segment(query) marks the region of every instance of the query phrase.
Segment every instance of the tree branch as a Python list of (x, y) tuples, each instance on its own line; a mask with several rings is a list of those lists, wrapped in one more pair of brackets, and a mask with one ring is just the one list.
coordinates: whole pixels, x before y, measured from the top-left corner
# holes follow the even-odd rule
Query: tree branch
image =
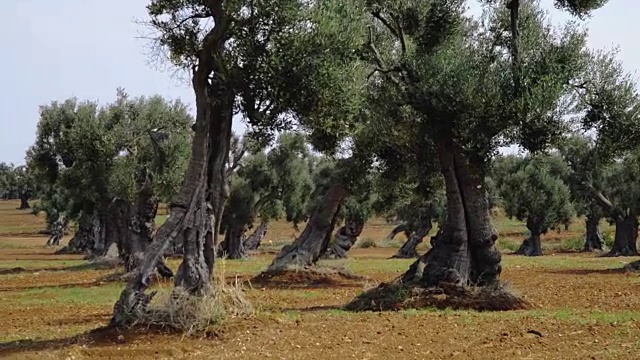
[(391, 74), (393, 72), (400, 72), (401, 69), (397, 66), (391, 68), (386, 66), (379, 51), (376, 47), (373, 41), (373, 31), (372, 27), (369, 27), (369, 37), (368, 46), (372, 52), (376, 63), (377, 67), (368, 77), (369, 79), (375, 72), (379, 72), (386, 75), (388, 78), (398, 86), (402, 88), (402, 84), (399, 79)]

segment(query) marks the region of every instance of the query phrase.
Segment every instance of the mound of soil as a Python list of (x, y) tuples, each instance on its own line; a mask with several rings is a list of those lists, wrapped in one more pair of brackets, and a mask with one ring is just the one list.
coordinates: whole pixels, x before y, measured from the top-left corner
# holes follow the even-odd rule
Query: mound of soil
[(350, 287), (359, 286), (368, 278), (354, 275), (343, 270), (327, 268), (310, 267), (298, 270), (290, 270), (263, 272), (250, 280), (250, 284), (253, 286), (271, 288), (295, 288), (330, 287), (346, 286)]
[(493, 288), (481, 287), (465, 287), (454, 284), (443, 284), (439, 287), (424, 287), (413, 284), (404, 284), (397, 282), (383, 284), (360, 295), (345, 306), (345, 310), (356, 311), (384, 311), (410, 309), (436, 308), (441, 309), (470, 309), (480, 311), (499, 311), (525, 309), (530, 308), (531, 304), (513, 293), (503, 286)]

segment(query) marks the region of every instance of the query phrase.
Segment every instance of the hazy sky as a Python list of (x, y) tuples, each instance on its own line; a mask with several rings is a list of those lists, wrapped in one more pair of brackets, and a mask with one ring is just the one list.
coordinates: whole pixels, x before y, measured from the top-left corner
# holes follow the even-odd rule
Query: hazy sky
[[(133, 20), (144, 19), (146, 0), (0, 0), (0, 108), (0, 160), (23, 164), (25, 149), (34, 142), (39, 106), (55, 100), (63, 100), (72, 96), (104, 102), (113, 101), (118, 86), (124, 87), (130, 95), (146, 95), (159, 94), (171, 98), (179, 98), (193, 107), (193, 95), (188, 86), (172, 78), (170, 72), (162, 72), (149, 65), (144, 40), (136, 38), (142, 29)], [(611, 0), (587, 22), (590, 29), (590, 46), (596, 48), (611, 48), (618, 45), (621, 49), (619, 56), (629, 72), (636, 72), (640, 66), (640, 50), (637, 43), (640, 38), (640, 28), (634, 25), (640, 10), (640, 0)], [(554, 11), (554, 19), (565, 18)], [(553, 0), (542, 0), (542, 4), (551, 4)], [(243, 129), (239, 123), (234, 129)]]

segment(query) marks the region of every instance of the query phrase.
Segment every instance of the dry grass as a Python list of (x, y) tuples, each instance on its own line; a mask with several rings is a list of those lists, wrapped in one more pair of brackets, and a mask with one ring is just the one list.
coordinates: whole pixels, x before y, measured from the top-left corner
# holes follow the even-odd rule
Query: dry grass
[(215, 331), (224, 321), (228, 317), (253, 315), (253, 307), (246, 298), (240, 282), (229, 284), (224, 281), (222, 277), (217, 277), (210, 289), (202, 296), (193, 295), (181, 288), (159, 288), (156, 296), (149, 306), (146, 313), (133, 326), (146, 326), (160, 328), (167, 328), (181, 332), (188, 336), (195, 335), (207, 335)]

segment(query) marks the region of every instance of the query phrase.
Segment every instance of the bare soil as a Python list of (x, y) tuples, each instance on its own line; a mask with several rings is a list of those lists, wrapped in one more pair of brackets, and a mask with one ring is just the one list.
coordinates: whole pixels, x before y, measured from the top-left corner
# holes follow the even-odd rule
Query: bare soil
[[(503, 278), (533, 307), (526, 310), (491, 312), (428, 309), (379, 312), (348, 312), (343, 306), (365, 290), (394, 279), (407, 269), (412, 260), (388, 260), (398, 250), (394, 248), (353, 249), (348, 260), (322, 261), (323, 266), (343, 267), (357, 276), (282, 274), (261, 284), (255, 277), (272, 261), (273, 253), (263, 252), (250, 259), (218, 262), (218, 270), (229, 282), (246, 281), (246, 294), (257, 310), (254, 316), (230, 318), (210, 337), (189, 337), (156, 329), (137, 329), (121, 332), (104, 329), (123, 283), (103, 281), (104, 277), (118, 271), (87, 268), (80, 255), (53, 255), (54, 249), (45, 247), (46, 236), (0, 235), (0, 358), (17, 359), (263, 359), (387, 359), (400, 357), (412, 359), (640, 359), (640, 303), (638, 275), (618, 270), (625, 264), (639, 258), (604, 258), (591, 254), (550, 254), (537, 258), (503, 255)], [(9, 218), (22, 224), (30, 220), (23, 215)], [(392, 226), (373, 230), (382, 238)], [(7, 219), (0, 215), (0, 226), (6, 226)], [(155, 286), (169, 288), (171, 283), (163, 282)], [(169, 265), (175, 268), (178, 260), (170, 260)], [(289, 233), (281, 233), (284, 242)], [(273, 240), (280, 236), (272, 231)]]

